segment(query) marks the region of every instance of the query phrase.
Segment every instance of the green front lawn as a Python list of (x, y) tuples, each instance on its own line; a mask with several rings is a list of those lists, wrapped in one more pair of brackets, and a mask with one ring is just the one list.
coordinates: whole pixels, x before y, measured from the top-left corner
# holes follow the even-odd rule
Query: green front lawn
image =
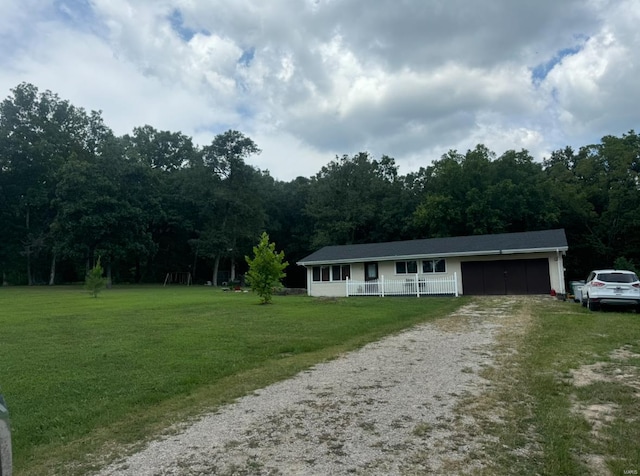
[(241, 293), (225, 293), (212, 287), (123, 287), (105, 291), (95, 300), (79, 287), (35, 288), (0, 288), (0, 385), (11, 410), (16, 474), (47, 474), (70, 471), (68, 463), (73, 463), (78, 475), (87, 470), (88, 454), (103, 454), (110, 443), (129, 443), (144, 439), (174, 423), (293, 374), (313, 364), (428, 319), (444, 316), (467, 301), (463, 298), (385, 298), (314, 299), (304, 296), (275, 297), (272, 305), (258, 305), (257, 295)]

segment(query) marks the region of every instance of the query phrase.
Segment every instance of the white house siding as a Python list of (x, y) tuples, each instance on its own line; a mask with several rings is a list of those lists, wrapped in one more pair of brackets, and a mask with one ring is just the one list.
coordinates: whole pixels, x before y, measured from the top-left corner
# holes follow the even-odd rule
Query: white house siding
[[(312, 267), (308, 267), (307, 270), (308, 295), (318, 297), (346, 297), (346, 281), (314, 281)], [(364, 280), (364, 263), (343, 263), (351, 265), (351, 278), (355, 280)]]
[[(549, 264), (550, 287), (560, 293), (565, 293), (564, 276), (564, 266), (562, 253), (548, 252), (550, 253), (533, 253), (475, 256), (453, 257), (446, 257), (446, 273), (422, 273), (421, 258), (410, 258), (418, 260), (418, 277), (450, 277), (457, 274), (458, 288), (464, 295), (462, 279), (462, 262), (469, 261), (491, 261), (525, 259), (537, 259), (546, 258)], [(313, 281), (312, 267), (308, 267), (307, 272), (308, 292), (309, 296), (342, 297), (346, 296), (346, 285), (344, 281), (327, 282), (319, 281)], [(378, 276), (394, 280), (412, 277), (416, 274), (397, 274), (395, 262), (403, 259), (388, 261), (378, 261)], [(351, 279), (357, 281), (363, 281), (365, 277), (364, 263), (344, 263), (351, 265)], [(433, 259), (433, 257), (424, 259)]]

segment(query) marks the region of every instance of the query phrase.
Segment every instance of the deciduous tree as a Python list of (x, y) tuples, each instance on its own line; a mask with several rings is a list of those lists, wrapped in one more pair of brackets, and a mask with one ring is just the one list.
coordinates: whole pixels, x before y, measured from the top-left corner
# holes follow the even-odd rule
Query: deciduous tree
[(281, 286), (281, 280), (287, 275), (283, 272), (288, 263), (284, 261), (284, 252), (276, 252), (274, 243), (269, 243), (269, 235), (263, 231), (259, 244), (253, 248), (254, 257), (244, 256), (249, 268), (246, 276), (246, 280), (251, 289), (259, 295), (263, 304), (271, 302), (274, 290)]
[(235, 280), (235, 259), (250, 249), (252, 239), (264, 225), (264, 205), (259, 193), (262, 174), (259, 170), (245, 163), (246, 158), (254, 154), (259, 154), (260, 150), (254, 142), (243, 134), (237, 131), (230, 130), (215, 137), (211, 144), (203, 148), (203, 163), (213, 176), (212, 181), (215, 185), (207, 201), (203, 203), (202, 215), (203, 221), (196, 240), (192, 241), (202, 255), (213, 260), (213, 286), (217, 285), (217, 278), (220, 261), (226, 257), (230, 262), (230, 280)]
[(394, 160), (386, 155), (379, 160), (372, 159), (368, 153), (362, 152), (352, 157), (345, 155), (329, 163), (311, 181), (308, 200), (305, 210), (315, 223), (312, 243), (314, 247), (339, 244), (349, 244), (376, 241), (385, 241), (401, 238), (405, 231), (406, 222), (402, 219), (410, 212), (404, 208), (408, 203), (405, 199), (403, 182), (399, 179), (397, 167)]

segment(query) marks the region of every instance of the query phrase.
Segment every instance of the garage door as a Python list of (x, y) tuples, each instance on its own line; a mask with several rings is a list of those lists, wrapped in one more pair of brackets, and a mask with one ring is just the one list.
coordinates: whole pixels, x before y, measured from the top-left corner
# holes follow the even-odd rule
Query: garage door
[(548, 259), (533, 259), (528, 260), (473, 261), (475, 262), (462, 262), (462, 275), (463, 293), (467, 295), (496, 295), (519, 294), (549, 294), (551, 290)]

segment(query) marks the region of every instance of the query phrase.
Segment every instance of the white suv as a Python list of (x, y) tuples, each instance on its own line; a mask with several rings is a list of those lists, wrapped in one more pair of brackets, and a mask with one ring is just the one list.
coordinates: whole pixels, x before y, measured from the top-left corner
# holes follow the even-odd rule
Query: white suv
[(582, 305), (587, 307), (591, 310), (598, 310), (602, 306), (617, 306), (632, 307), (640, 314), (640, 282), (637, 275), (632, 271), (606, 269), (608, 270), (595, 270), (590, 273), (582, 289)]

